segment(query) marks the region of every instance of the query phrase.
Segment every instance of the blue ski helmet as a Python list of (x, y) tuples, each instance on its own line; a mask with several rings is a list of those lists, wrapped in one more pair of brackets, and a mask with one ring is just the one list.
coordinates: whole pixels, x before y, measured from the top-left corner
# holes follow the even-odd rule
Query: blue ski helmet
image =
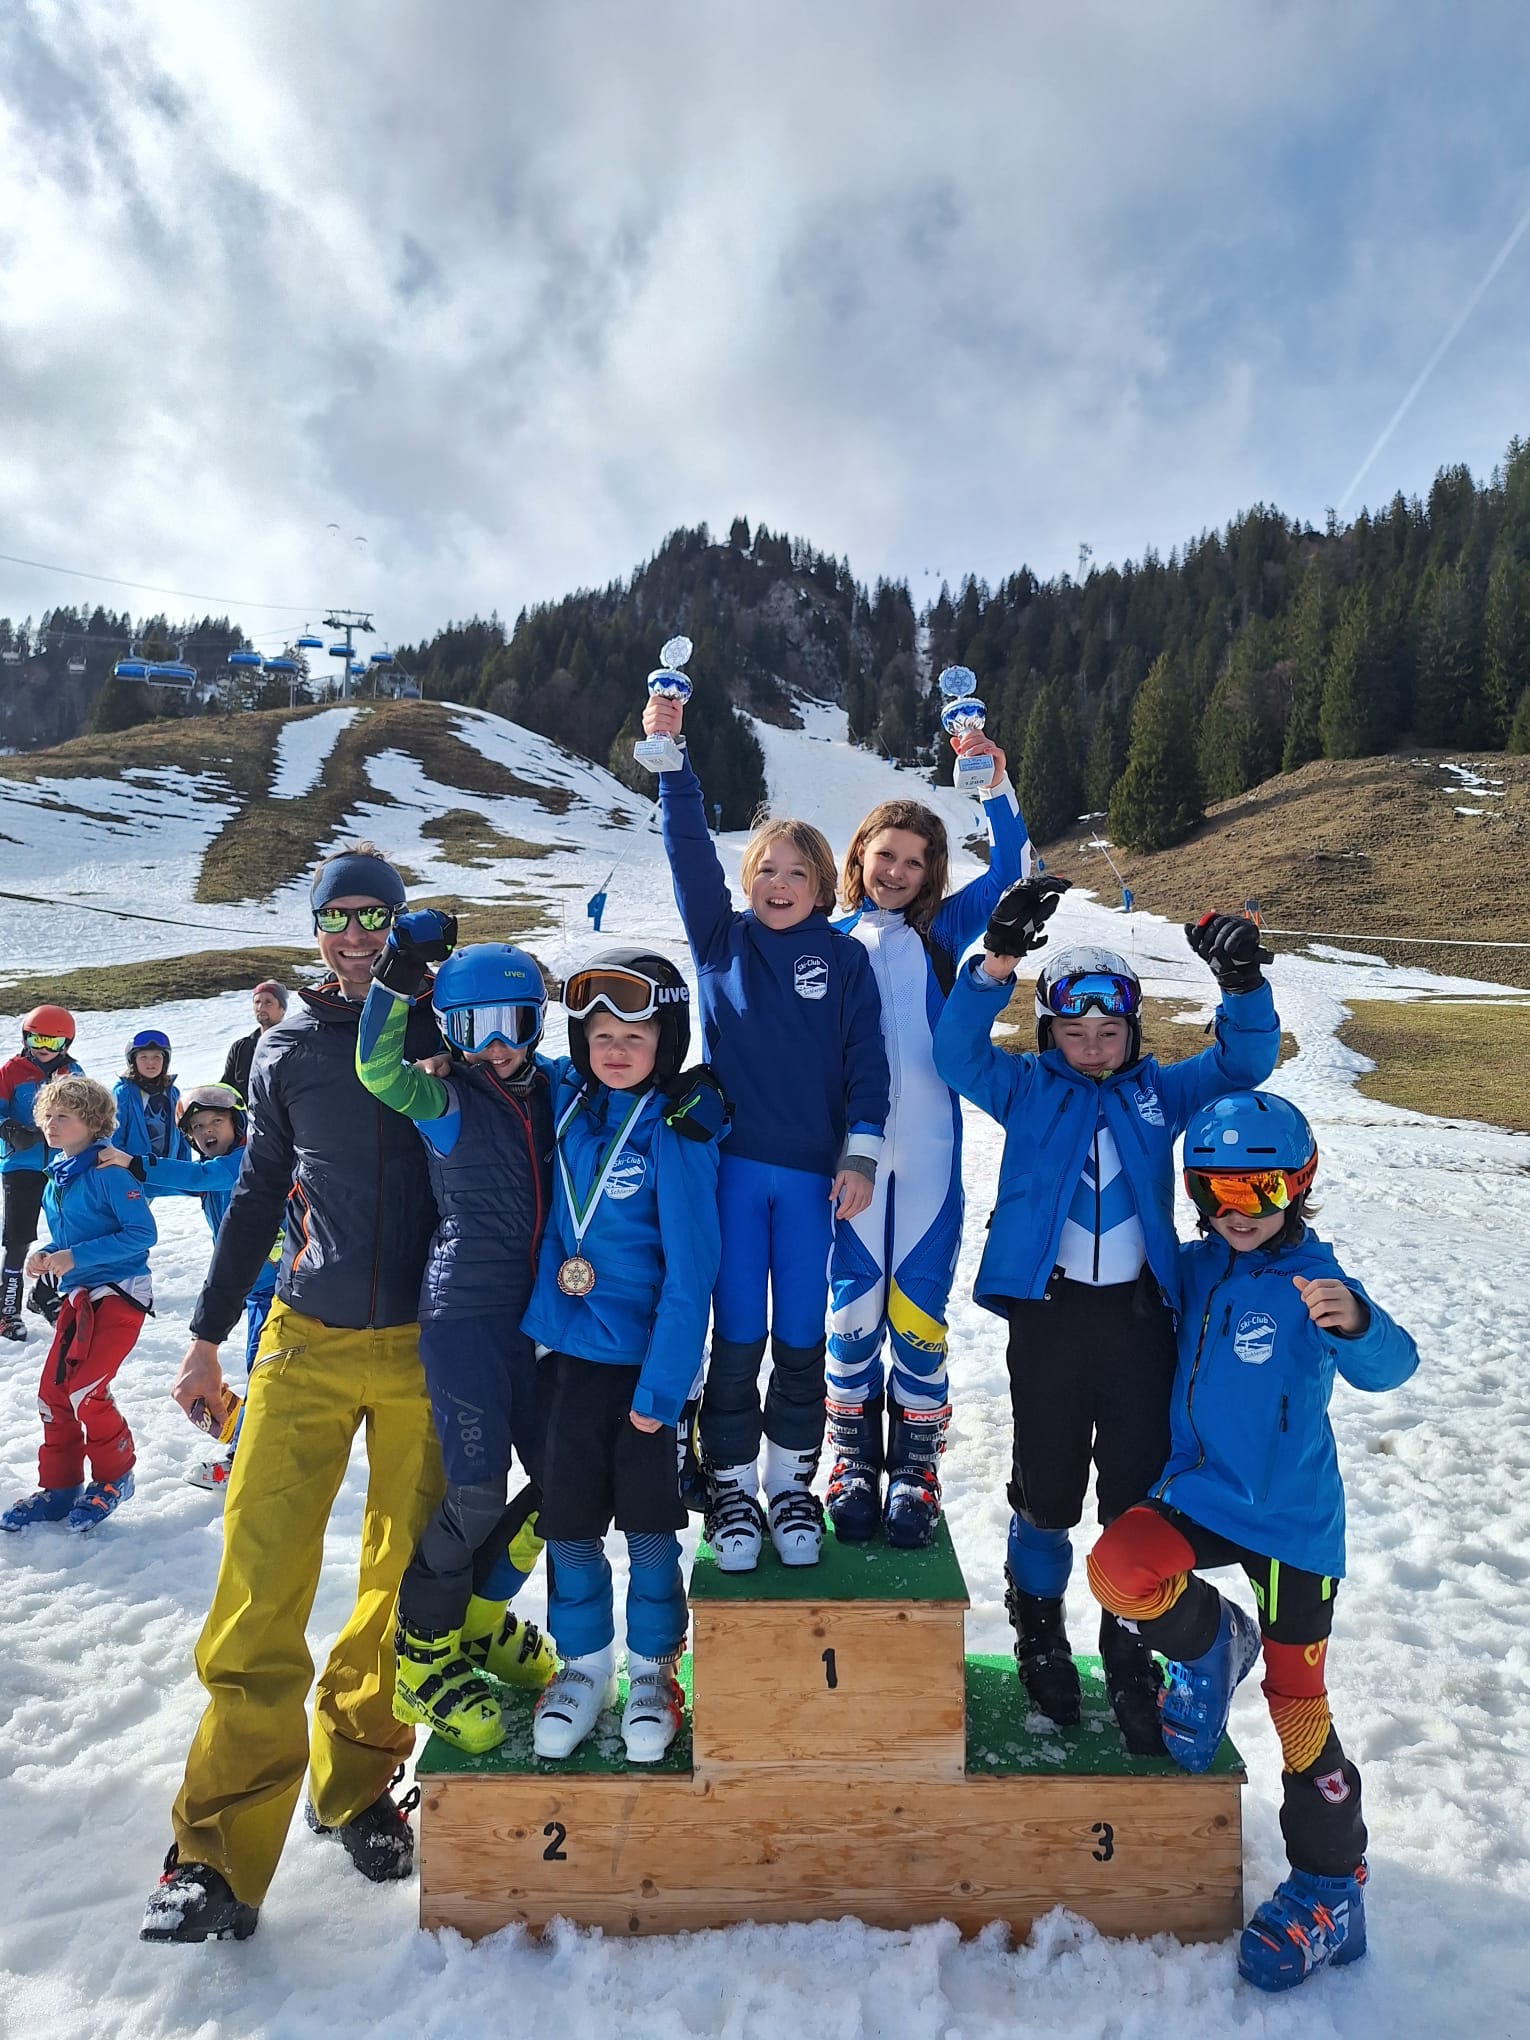
[(539, 966), (527, 952), (511, 944), (481, 943), (457, 950), (437, 968), (431, 990), (432, 1005), (446, 1040), (461, 1053), (481, 1052), (497, 1041), (509, 1047), (533, 1050), (543, 1034), (547, 994)]
[(1183, 1168), (1201, 1173), (1254, 1173), (1276, 1170), (1306, 1179), (1291, 1192), (1309, 1187), (1318, 1162), (1317, 1144), (1309, 1123), (1295, 1105), (1277, 1095), (1261, 1092), (1240, 1092), (1220, 1097), (1200, 1109), (1190, 1121), (1184, 1137)]
[(141, 1050), (157, 1050), (163, 1053), (168, 1068), (171, 1052), (171, 1043), (167, 1034), (159, 1029), (141, 1029), (131, 1037), (126, 1049), (126, 1060), (131, 1066), (134, 1056)]

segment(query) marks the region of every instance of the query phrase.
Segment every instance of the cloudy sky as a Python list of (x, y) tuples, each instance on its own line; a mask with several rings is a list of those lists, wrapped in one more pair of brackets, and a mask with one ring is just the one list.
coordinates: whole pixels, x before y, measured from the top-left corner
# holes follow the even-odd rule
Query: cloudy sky
[[(1471, 301), (1530, 209), (1530, 13), (1521, 0), (1156, 0), (751, 0), (104, 0), (12, 0), (0, 13), (0, 553), (220, 598), (268, 640), (328, 604), (370, 605), (392, 639), (628, 573), (677, 524), (747, 515), (849, 557), (859, 576), (906, 575), (918, 599), (971, 571), (994, 581), (1024, 561), (1043, 574), (1171, 545), (1261, 499), (1303, 518), (1421, 490), (1447, 461), (1484, 475), (1530, 419), (1530, 232)], [(90, 598), (147, 611), (156, 597), (0, 563), (0, 615)], [(1360, 468), (1463, 313), (1467, 318), (1357, 486)]]

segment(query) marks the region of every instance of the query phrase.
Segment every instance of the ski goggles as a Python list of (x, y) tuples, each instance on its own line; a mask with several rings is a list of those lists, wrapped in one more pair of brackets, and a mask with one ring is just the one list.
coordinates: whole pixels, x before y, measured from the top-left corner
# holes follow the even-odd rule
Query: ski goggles
[(69, 1047), (71, 1037), (52, 1034), (28, 1033), (23, 1035), (24, 1047), (48, 1055), (60, 1055)]
[(1184, 1170), (1185, 1189), (1202, 1217), (1213, 1219), (1227, 1214), (1251, 1217), (1269, 1216), (1286, 1211), (1311, 1184), (1316, 1168), (1316, 1158), (1299, 1170), (1274, 1169), (1257, 1171), (1215, 1172)]
[(182, 1094), (178, 1104), (177, 1123), (183, 1127), (199, 1112), (208, 1111), (242, 1115), (246, 1110), (245, 1101), (232, 1086), (219, 1083), (197, 1086)]
[(452, 1047), (465, 1054), (484, 1050), (496, 1041), (513, 1048), (526, 1048), (534, 1045), (542, 1034), (544, 1014), (540, 1005), (497, 1003), (437, 1010), (437, 1018), (443, 1034)]
[(391, 906), (376, 904), (357, 908), (323, 907), (314, 910), (314, 920), (317, 931), (328, 935), (341, 934), (353, 920), (365, 932), (377, 932), (389, 928), (399, 910)]
[(1081, 972), (1062, 976), (1048, 986), (1045, 996), (1048, 1011), (1057, 1017), (1076, 1018), (1094, 1010), (1108, 1017), (1131, 1017), (1138, 1012), (1141, 1001), (1141, 986), (1133, 980), (1115, 973), (1099, 972)]
[[(649, 1019), (657, 1013), (661, 991), (654, 981), (639, 972), (621, 967), (602, 966), (577, 971), (566, 981), (562, 1001), (572, 1018), (583, 1019), (600, 1006), (620, 1017), (633, 1020)], [(683, 1000), (686, 994), (682, 991), (676, 997)]]

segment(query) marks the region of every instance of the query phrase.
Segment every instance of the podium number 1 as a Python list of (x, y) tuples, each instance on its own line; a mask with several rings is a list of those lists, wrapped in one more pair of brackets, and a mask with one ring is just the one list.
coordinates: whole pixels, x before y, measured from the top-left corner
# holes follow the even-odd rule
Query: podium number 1
[(821, 1655), (825, 1670), (826, 1685), (830, 1690), (837, 1689), (838, 1682), (835, 1650), (831, 1647), (826, 1649)]

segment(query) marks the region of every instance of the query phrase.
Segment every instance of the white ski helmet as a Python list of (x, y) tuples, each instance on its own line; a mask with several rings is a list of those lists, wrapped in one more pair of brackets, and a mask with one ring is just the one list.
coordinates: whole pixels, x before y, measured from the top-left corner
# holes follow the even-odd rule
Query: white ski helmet
[(1090, 945), (1078, 945), (1050, 957), (1037, 978), (1035, 998), (1038, 1046), (1043, 1052), (1051, 1046), (1052, 1024), (1057, 1017), (1079, 1017), (1090, 1012), (1127, 1020), (1130, 1044), (1125, 1068), (1136, 1062), (1141, 1052), (1141, 982), (1129, 962), (1116, 951)]

